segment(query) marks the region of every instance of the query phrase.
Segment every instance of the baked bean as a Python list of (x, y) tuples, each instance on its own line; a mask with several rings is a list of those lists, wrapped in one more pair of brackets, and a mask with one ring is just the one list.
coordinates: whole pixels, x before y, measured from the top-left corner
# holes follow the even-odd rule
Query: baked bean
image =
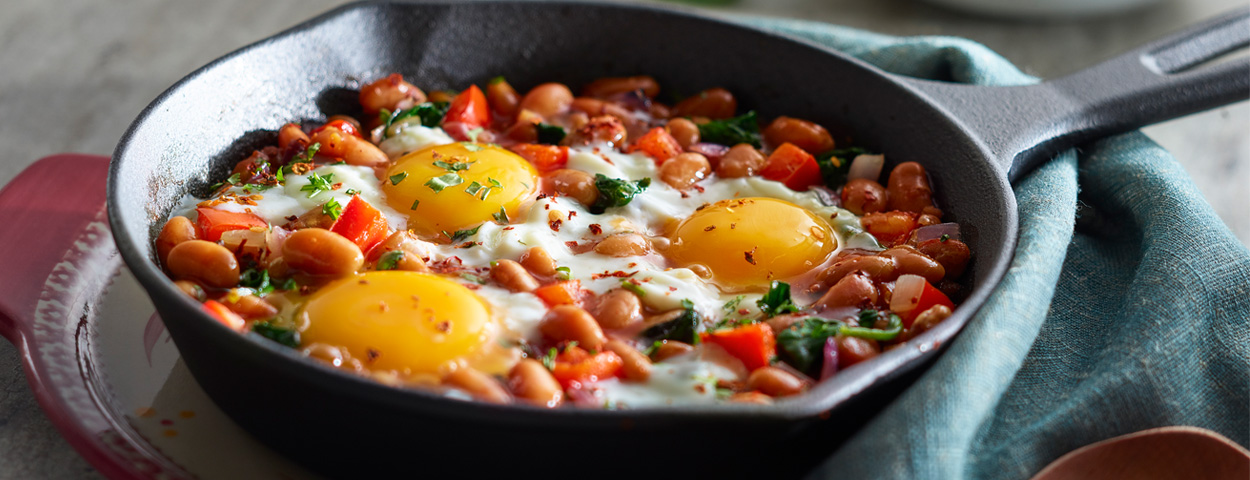
[(343, 350), (337, 347), (321, 343), (315, 343), (306, 347), (302, 350), (304, 354), (310, 357), (324, 362), (336, 367), (342, 367), (345, 361), (349, 358)]
[(351, 125), (355, 130), (357, 132), (362, 134), (362, 136), (367, 133), (363, 130), (360, 122), (353, 117), (346, 115), (332, 115), (327, 118), (326, 122), (327, 124), (338, 121), (342, 121)]
[(609, 329), (621, 329), (637, 324), (643, 320), (641, 302), (637, 295), (627, 290), (619, 288), (609, 291), (600, 296), (593, 315), (601, 327)]
[(598, 79), (585, 86), (582, 91), (583, 96), (606, 98), (617, 94), (641, 91), (647, 98), (654, 98), (659, 92), (659, 85), (653, 77), (647, 76), (633, 76), (631, 77), (607, 77)]
[(617, 354), (623, 360), (623, 371), (626, 379), (630, 381), (640, 382), (644, 382), (649, 379), (651, 372), (651, 363), (648, 357), (627, 343), (619, 340), (612, 340), (606, 343), (605, 348), (610, 351)]
[(424, 260), (425, 251), (420, 244), (424, 242), (420, 240), (409, 230), (400, 230), (390, 236), (373, 251), (372, 255), (380, 256), (391, 251), (399, 251), (404, 252), (395, 265), (395, 270), (419, 272), (428, 272), (429, 269)]
[(724, 119), (733, 117), (737, 109), (737, 103), (733, 94), (722, 88), (712, 88), (701, 92), (685, 99), (675, 105), (672, 112), (674, 116), (683, 117), (690, 117), (699, 116), (714, 119)]
[(545, 83), (535, 87), (522, 98), (519, 104), (519, 108), (531, 111), (543, 117), (546, 121), (550, 121), (559, 115), (568, 112), (574, 97), (568, 86), (558, 83)]
[(842, 259), (819, 273), (816, 278), (816, 284), (821, 285), (832, 285), (853, 272), (862, 272), (873, 281), (889, 281), (897, 278), (895, 258), (877, 255), (859, 255)]
[(608, 143), (614, 148), (618, 148), (624, 145), (629, 137), (628, 130), (619, 118), (609, 115), (600, 115), (591, 118), (583, 125), (568, 135), (561, 143), (565, 145), (588, 145), (594, 143)]
[(549, 371), (537, 360), (526, 358), (517, 363), (510, 371), (508, 384), (509, 388), (516, 397), (534, 404), (550, 408), (557, 408), (563, 403), (564, 393), (559, 383)]
[(626, 257), (646, 255), (650, 250), (650, 246), (648, 240), (643, 236), (637, 233), (615, 233), (605, 238), (595, 245), (594, 252), (614, 257)]
[(844, 277), (832, 286), (816, 303), (819, 308), (852, 307), (863, 307), (875, 304), (878, 298), (878, 293), (874, 284), (867, 276), (861, 273), (852, 273)]
[(838, 335), (835, 340), (838, 347), (838, 355), (839, 369), (843, 369), (850, 366), (875, 357), (881, 353), (880, 347), (876, 341), (852, 336), (844, 336)]
[(202, 302), (206, 300), (206, 294), (203, 288), (199, 285), (193, 282), (184, 280), (179, 280), (174, 282), (176, 287), (177, 287), (184, 293), (196, 300)]
[(430, 92), (428, 98), (428, 102), (441, 103), (450, 103), (456, 97), (457, 93), (454, 91), (440, 90), (438, 91)]
[(671, 107), (661, 103), (653, 101), (649, 110), (649, 112), (653, 120), (661, 120), (670, 118), (672, 116)]
[(880, 212), (886, 209), (888, 202), (888, 192), (883, 186), (872, 180), (859, 178), (848, 181), (843, 188), (841, 195), (843, 207), (859, 216), (867, 213)]
[(258, 296), (254, 295), (241, 295), (233, 301), (228, 297), (222, 300), (222, 304), (242, 317), (249, 320), (253, 319), (272, 318), (278, 314), (278, 309)]
[(941, 217), (926, 213), (925, 213), (920, 215), (917, 219), (917, 224), (920, 226), (928, 226), (937, 224), (942, 223), (940, 218)]
[(942, 280), (946, 273), (943, 266), (914, 248), (906, 245), (901, 245), (885, 250), (881, 255), (893, 258), (896, 263), (896, 275), (912, 274), (922, 276), (931, 284), (936, 284)]
[(182, 216), (174, 216), (167, 221), (158, 235), (155, 242), (155, 246), (157, 251), (158, 259), (163, 266), (167, 263), (170, 250), (180, 243), (190, 240), (194, 240), (198, 238), (195, 224), (187, 218)]
[(950, 238), (943, 240), (935, 238), (920, 243), (916, 248), (919, 252), (939, 263), (945, 270), (945, 278), (956, 279), (962, 275), (965, 270), (970, 259), (971, 253), (969, 247), (962, 241)]
[(764, 322), (771, 328), (773, 332), (780, 332), (810, 317), (806, 315), (794, 314), (784, 314), (782, 315), (773, 316)]
[(942, 321), (949, 317), (952, 313), (951, 309), (943, 305), (934, 305), (917, 316), (906, 333), (904, 340), (910, 339), (934, 327)]
[(766, 157), (758, 150), (751, 145), (743, 143), (733, 146), (720, 160), (717, 167), (717, 174), (724, 178), (733, 178), (746, 177), (756, 174), (766, 163)]
[(896, 166), (889, 175), (888, 183), (889, 201), (889, 209), (906, 211), (916, 213), (924, 213), (924, 208), (933, 206), (931, 189), (926, 171), (921, 165), (915, 162), (906, 162)]
[(733, 403), (743, 403), (767, 405), (772, 403), (772, 397), (758, 391), (750, 391), (746, 392), (740, 392), (732, 394), (727, 400)]
[(294, 143), (299, 142), (303, 145), (309, 144), (310, 140), (308, 136), (298, 124), (289, 123), (282, 126), (278, 132), (278, 145), (280, 149), (285, 150)]
[(311, 142), (321, 144), (317, 154), (333, 157), (338, 157), (349, 164), (359, 166), (375, 167), (387, 164), (390, 160), (385, 153), (370, 142), (344, 132), (335, 127), (327, 127), (311, 136)]
[(295, 221), (289, 222), (286, 226), (290, 229), (296, 230), (307, 228), (321, 228), (330, 229), (337, 219), (325, 213), (325, 210), (320, 206), (315, 206), (297, 217)]
[(764, 139), (770, 144), (777, 146), (787, 143), (791, 143), (812, 154), (818, 154), (834, 149), (834, 140), (825, 128), (815, 123), (805, 120), (785, 116), (778, 117), (762, 131)]
[(540, 325), (540, 332), (547, 338), (557, 342), (566, 341), (577, 341), (579, 346), (588, 350), (601, 350), (606, 339), (601, 328), (592, 315), (584, 309), (570, 305), (557, 305), (550, 310)]
[(166, 266), (175, 280), (190, 280), (214, 288), (229, 288), (238, 284), (240, 272), (239, 265), (233, 253), (219, 244), (202, 240), (187, 240), (176, 245), (169, 253)]
[(402, 75), (395, 73), (363, 86), (360, 91), (359, 100), (365, 115), (375, 115), (383, 109), (393, 110), (410, 108), (427, 100), (423, 91), (410, 83), (404, 81)]
[(702, 154), (689, 152), (680, 154), (664, 162), (659, 169), (659, 175), (660, 179), (671, 186), (680, 190), (687, 189), (711, 173), (711, 167), (707, 158)]
[(599, 192), (594, 182), (594, 177), (590, 174), (583, 171), (570, 169), (560, 169), (552, 172), (549, 177), (553, 189), (561, 195), (572, 197), (584, 206), (591, 207), (598, 200)]
[(519, 263), (530, 272), (536, 275), (547, 277), (554, 277), (557, 272), (556, 270), (557, 266), (555, 261), (545, 249), (539, 246), (535, 246), (527, 250), (521, 257)]
[(688, 148), (700, 141), (700, 136), (698, 128), (693, 122), (685, 118), (675, 118), (668, 122), (667, 127), (669, 132), (683, 148)]
[(492, 279), (506, 288), (513, 292), (531, 292), (539, 287), (539, 283), (525, 268), (515, 261), (502, 259), (495, 262), (490, 271), (490, 275)]
[(670, 358), (693, 352), (694, 348), (692, 345), (682, 342), (674, 340), (664, 340), (655, 350), (652, 354), (653, 361), (658, 363)]
[(884, 212), (866, 213), (861, 219), (861, 224), (866, 231), (888, 246), (903, 242), (911, 232), (917, 228), (916, 213), (895, 210)]
[(485, 94), (488, 100), (488, 103), (496, 115), (506, 118), (513, 118), (519, 109), (520, 97), (517, 91), (501, 76), (488, 83)]
[(295, 231), (287, 238), (282, 247), (283, 257), (289, 267), (312, 275), (336, 277), (353, 274), (363, 266), (364, 258), (359, 248), (356, 244), (336, 233), (321, 228), (308, 228)]
[(767, 366), (755, 369), (749, 376), (747, 382), (748, 387), (752, 389), (773, 397), (781, 397), (794, 395), (802, 393), (806, 385), (804, 381), (796, 376), (779, 368)]
[(467, 392), (476, 399), (490, 403), (499, 404), (506, 404), (511, 403), (511, 396), (503, 386), (489, 375), (469, 367), (460, 367), (448, 374), (442, 379), (443, 383)]

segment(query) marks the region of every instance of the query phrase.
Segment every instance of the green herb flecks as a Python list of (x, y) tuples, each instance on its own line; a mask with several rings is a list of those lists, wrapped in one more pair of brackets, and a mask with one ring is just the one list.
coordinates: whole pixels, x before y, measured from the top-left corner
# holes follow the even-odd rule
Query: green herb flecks
[(428, 187), (436, 193), (439, 193), (446, 188), (464, 183), (464, 179), (455, 173), (448, 173), (443, 175), (429, 179), (424, 185)]
[(543, 365), (549, 370), (554, 370), (555, 366), (555, 359), (558, 353), (558, 351), (555, 347), (551, 347), (541, 360)]
[(494, 219), (497, 223), (505, 225), (509, 223), (510, 220), (505, 209), (501, 206), (498, 212), (497, 212), (492, 215)]
[(415, 199), (412, 205), (411, 204), (410, 210), (416, 211), (415, 210), (418, 208), (420, 201), (418, 198), (416, 201)]
[(868, 153), (865, 149), (858, 147), (848, 147), (833, 150), (816, 155), (816, 159), (821, 171), (823, 180), (828, 187), (835, 190), (846, 184), (851, 162), (856, 156)]
[(776, 343), (779, 351), (787, 362), (801, 371), (811, 374), (821, 365), (824, 345), (828, 338), (837, 334), (842, 323), (826, 321), (818, 318), (808, 318), (778, 333), (776, 337)]
[(553, 125), (539, 122), (536, 126), (537, 132), (537, 142), (543, 144), (557, 145), (566, 137), (567, 133), (565, 129), (557, 125)]
[(292, 161), (295, 163), (312, 163), (315, 156), (321, 147), (320, 143), (313, 143), (307, 147), (305, 151), (295, 156)]
[(412, 117), (416, 117), (420, 119), (421, 125), (432, 128), (438, 127), (441, 123), (449, 107), (449, 103), (445, 102), (426, 102), (406, 110), (393, 112), (382, 111), (379, 118), (384, 123), (383, 138), (389, 138), (389, 129), (394, 124)]
[(633, 293), (639, 297), (645, 297), (647, 293), (641, 286), (640, 284), (634, 282), (629, 279), (623, 279), (621, 282), (621, 287)]
[(392, 185), (397, 185), (408, 177), (408, 172), (400, 172), (400, 173), (390, 176), (389, 179)]
[(557, 280), (568, 280), (572, 278), (571, 273), (571, 268), (566, 266), (556, 267), (556, 276), (555, 274)]
[(299, 188), (303, 192), (309, 192), (307, 198), (313, 198), (321, 193), (332, 191), (332, 183), (333, 173), (322, 176), (314, 172), (308, 175), (309, 184)]
[(252, 324), (250, 330), (268, 339), (291, 348), (297, 348), (300, 344), (300, 336), (299, 332), (291, 328), (281, 327), (265, 321), (260, 321)]
[(440, 160), (436, 160), (431, 164), (437, 167), (442, 168), (447, 171), (453, 173), (469, 169), (474, 162), (448, 162)]
[(768, 317), (776, 316), (781, 314), (798, 312), (799, 308), (792, 302), (790, 291), (790, 287), (788, 283), (777, 281), (773, 281), (770, 285), (770, 289), (757, 303), (761, 311)]
[(698, 126), (701, 141), (729, 146), (745, 143), (749, 144), (757, 148), (761, 148), (761, 139), (755, 111), (750, 111), (740, 116), (728, 119), (711, 121)]
[(330, 218), (336, 220), (340, 217), (343, 208), (336, 199), (332, 198), (322, 205), (322, 214), (332, 217)]
[(376, 270), (392, 270), (396, 269), (399, 262), (403, 260), (405, 253), (401, 250), (394, 250), (384, 253), (379, 259), (376, 266)]
[(724, 304), (722, 308), (727, 312), (731, 313), (735, 313), (738, 309), (741, 301), (745, 299), (745, 295), (738, 295)]
[(644, 191), (651, 183), (650, 177), (635, 181), (620, 179), (614, 179), (601, 174), (595, 174), (595, 185), (600, 194), (590, 209), (591, 213), (598, 214), (602, 213), (608, 208), (625, 206), (631, 202), (634, 196)]
[(463, 241), (472, 236), (476, 235), (482, 226), (480, 225), (472, 229), (459, 230), (449, 234), (448, 232), (444, 231), (441, 233), (449, 238), (449, 242), (454, 244)]
[(241, 274), (239, 284), (240, 286), (252, 289), (259, 296), (264, 296), (274, 291), (276, 287), (272, 284), (267, 270), (261, 269), (248, 269)]
[(230, 186), (237, 185), (241, 183), (241, 173), (234, 173), (227, 178), (224, 182), (217, 183), (211, 186), (211, 190), (216, 191), (226, 186)]

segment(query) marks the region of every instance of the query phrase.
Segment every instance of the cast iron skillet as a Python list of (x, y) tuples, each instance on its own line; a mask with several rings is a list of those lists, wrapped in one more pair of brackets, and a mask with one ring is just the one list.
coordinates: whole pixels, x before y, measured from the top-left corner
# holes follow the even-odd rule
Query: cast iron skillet
[[(1018, 214), (1009, 182), (1056, 152), (1091, 139), (1243, 99), (1250, 87), (1247, 59), (1185, 71), (1200, 62), (1248, 44), (1247, 11), (1220, 18), (1074, 75), (1033, 87), (982, 88), (902, 78), (813, 44), (692, 14), (647, 7), (559, 2), (435, 3), (368, 3), (349, 4), (211, 63), (174, 85), (139, 115), (116, 149), (109, 178), (109, 216), (121, 255), (153, 299), (188, 368), (211, 398), (242, 427), (278, 450), (322, 472), (342, 476), (388, 473), (465, 476), (578, 474), (603, 476), (803, 472), (902, 388), (968, 320), (1004, 274), (1015, 246)], [(605, 75), (653, 74), (667, 90), (688, 93), (712, 86), (724, 86), (765, 119), (784, 114), (851, 128), (856, 143), (884, 153), (889, 162), (919, 161), (929, 169), (940, 206), (961, 228), (975, 256), (969, 271), (970, 295), (952, 317), (904, 347), (849, 369), (805, 395), (769, 406), (740, 405), (636, 411), (550, 410), (518, 406), (503, 407), (444, 399), (424, 392), (390, 388), (324, 367), (274, 343), (229, 331), (199, 311), (198, 304), (179, 292), (155, 264), (151, 241), (178, 200), (187, 193), (201, 194), (252, 149), (275, 138), (274, 130), (287, 121), (356, 112), (354, 88), (389, 72), (398, 72), (425, 89), (459, 88), (503, 74), (522, 91), (542, 81), (558, 80), (575, 87)]]

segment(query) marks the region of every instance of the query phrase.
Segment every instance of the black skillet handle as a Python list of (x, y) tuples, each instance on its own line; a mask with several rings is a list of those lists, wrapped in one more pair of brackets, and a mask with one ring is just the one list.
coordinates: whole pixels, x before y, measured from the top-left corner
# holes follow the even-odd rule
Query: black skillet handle
[(963, 122), (981, 140), (1012, 181), (1057, 153), (1088, 141), (1250, 98), (1250, 58), (1244, 57), (1207, 65), (1203, 63), (1250, 45), (1250, 7), (1225, 14), (1076, 73), (1036, 85), (1013, 87), (981, 87), (910, 79), (906, 80)]

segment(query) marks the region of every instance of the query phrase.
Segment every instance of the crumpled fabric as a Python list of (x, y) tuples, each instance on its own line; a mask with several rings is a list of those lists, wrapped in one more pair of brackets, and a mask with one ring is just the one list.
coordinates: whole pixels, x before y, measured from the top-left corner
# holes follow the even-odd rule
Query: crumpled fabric
[[(1250, 253), (1220, 220), (1173, 156), (1139, 132), (1102, 140), (1062, 154), (1016, 182), (1021, 234), (1009, 272), (975, 317), (926, 373), (844, 444), (810, 476), (814, 478), (956, 478), (1027, 479), (1065, 453), (1094, 442), (1150, 428), (1181, 424), (1211, 429), (1246, 447), (1250, 441)], [(988, 48), (968, 40), (945, 37), (893, 37), (815, 22), (739, 17), (741, 23), (817, 42), (897, 74), (982, 85), (1015, 85), (1037, 82)]]

